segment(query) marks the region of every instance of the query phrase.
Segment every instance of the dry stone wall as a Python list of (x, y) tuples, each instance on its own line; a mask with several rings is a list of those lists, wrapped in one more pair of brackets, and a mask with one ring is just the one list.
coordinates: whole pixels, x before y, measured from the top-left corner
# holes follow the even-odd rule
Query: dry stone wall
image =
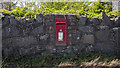
[[(95, 17), (91, 18), (91, 19), (86, 16), (80, 16), (79, 19), (76, 15), (72, 14), (46, 14), (44, 17), (42, 14), (38, 14), (36, 15), (36, 19), (24, 19), (26, 18), (15, 19), (15, 17), (13, 15), (2, 18), (2, 52), (3, 56), (8, 57), (12, 56), (16, 57), (23, 56), (38, 56), (50, 54), (61, 55), (69, 55), (67, 54), (76, 55), (85, 54), (85, 53), (93, 51), (94, 52), (101, 52), (110, 55), (115, 55), (120, 56), (120, 16), (118, 17), (114, 20), (110, 20), (108, 16), (103, 11), (103, 19), (99, 19)], [(67, 20), (67, 46), (55, 46), (55, 18), (66, 18)]]

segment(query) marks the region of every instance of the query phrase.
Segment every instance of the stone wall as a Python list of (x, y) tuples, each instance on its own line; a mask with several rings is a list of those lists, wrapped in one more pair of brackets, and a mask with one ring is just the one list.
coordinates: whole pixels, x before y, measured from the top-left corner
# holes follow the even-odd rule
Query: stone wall
[[(75, 55), (85, 54), (85, 53), (93, 51), (96, 52), (101, 52), (110, 55), (115, 55), (120, 56), (120, 16), (118, 17), (114, 20), (110, 20), (107, 15), (103, 11), (103, 18), (101, 19), (99, 19), (95, 17), (91, 18), (91, 19), (86, 16), (80, 16), (79, 19), (76, 15), (70, 14), (46, 14), (44, 17), (42, 14), (38, 14), (36, 15), (36, 19), (27, 19), (23, 18), (17, 19), (12, 15), (11, 16), (7, 16), (4, 18), (2, 18), (2, 52), (3, 56), (9, 57), (12, 56), (18, 57), (21, 56), (37, 56), (50, 54), (61, 55), (66, 55), (70, 54)], [(66, 18), (67, 20), (67, 46), (55, 46), (55, 18)]]

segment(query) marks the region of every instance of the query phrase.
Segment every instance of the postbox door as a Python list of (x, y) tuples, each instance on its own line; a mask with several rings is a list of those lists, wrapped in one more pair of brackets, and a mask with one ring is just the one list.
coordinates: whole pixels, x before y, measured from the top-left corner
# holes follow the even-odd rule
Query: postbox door
[(64, 29), (59, 29), (57, 30), (56, 31), (56, 46), (66, 46), (66, 41), (67, 43), (66, 38), (66, 30)]
[(66, 30), (67, 26), (67, 20), (63, 18), (56, 18), (56, 26), (55, 35), (55, 39), (56, 43), (55, 41), (56, 45), (57, 46), (66, 46), (67, 44), (67, 28)]

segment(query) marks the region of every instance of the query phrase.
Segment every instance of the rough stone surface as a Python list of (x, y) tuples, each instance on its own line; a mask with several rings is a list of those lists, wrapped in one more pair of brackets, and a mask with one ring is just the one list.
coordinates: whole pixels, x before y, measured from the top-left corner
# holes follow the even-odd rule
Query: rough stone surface
[[(23, 47), (31, 45), (37, 44), (37, 40), (32, 36), (27, 36), (29, 37), (20, 37), (22, 38), (17, 37), (5, 39), (3, 42), (4, 47), (5, 46), (9, 45), (10, 46), (18, 46)], [(7, 43), (6, 44), (6, 42), (7, 42)]]
[(16, 16), (12, 15), (10, 17), (10, 24), (12, 24), (16, 25), (17, 23), (16, 19), (15, 21), (15, 17)]
[(32, 30), (30, 34), (34, 36), (39, 36), (42, 32), (43, 34), (43, 26), (42, 25), (38, 27), (36, 27), (36, 28)]
[(96, 46), (94, 47), (96, 51), (104, 53), (110, 55), (115, 55), (115, 52), (118, 52), (114, 50), (117, 49), (113, 46), (115, 45), (113, 45), (109, 42), (106, 43), (96, 43)]
[(78, 27), (79, 31), (83, 33), (88, 33), (89, 34), (90, 33), (94, 33), (94, 27), (90, 26), (80, 26), (82, 27)]
[(120, 16), (119, 16), (115, 18), (115, 22), (117, 26), (120, 26)]
[(93, 17), (90, 21), (94, 24), (93, 25), (97, 26), (97, 25), (101, 24), (101, 22), (97, 17)]
[(19, 34), (19, 30), (16, 29), (18, 28), (12, 25), (10, 25), (8, 26), (3, 28), (2, 31), (2, 35), (3, 39), (7, 37), (12, 37), (20, 35)]
[(82, 38), (83, 43), (91, 44), (94, 45), (95, 44), (94, 37), (93, 35), (83, 35)]
[(36, 20), (38, 20), (38, 22), (42, 23), (43, 21), (43, 15), (41, 14), (37, 14), (36, 16)]
[(106, 30), (100, 30), (95, 32), (96, 41), (109, 41), (110, 39), (110, 32), (107, 28)]
[[(78, 55), (87, 53), (92, 51), (106, 53), (104, 54), (111, 55), (116, 55), (120, 56), (120, 34), (119, 19), (120, 17), (118, 17), (114, 20), (112, 20), (113, 23), (116, 23), (111, 25), (111, 21), (106, 14), (103, 11), (103, 19), (99, 19), (95, 17), (94, 17), (91, 19), (90, 19), (85, 16), (81, 16), (79, 20), (78, 20), (76, 15), (70, 14), (48, 14), (44, 16), (42, 14), (38, 14), (36, 15), (36, 19), (24, 19), (26, 18), (15, 19), (15, 17), (13, 15), (9, 16), (5, 16), (5, 18), (2, 18), (2, 41), (2, 52), (3, 56), (8, 57), (12, 57), (12, 56), (16, 57), (23, 56), (41, 56), (50, 54), (61, 55)], [(67, 20), (67, 46), (56, 46), (55, 43), (56, 42), (55, 39), (55, 18), (66, 18)]]
[(103, 22), (102, 20), (102, 25), (112, 25), (112, 24), (109, 17), (108, 17), (104, 11), (102, 12), (102, 16)]
[(87, 20), (87, 16), (81, 16), (78, 23), (80, 25), (86, 25)]
[(7, 26), (10, 22), (10, 20), (8, 16), (5, 16), (4, 20), (2, 22), (2, 27)]

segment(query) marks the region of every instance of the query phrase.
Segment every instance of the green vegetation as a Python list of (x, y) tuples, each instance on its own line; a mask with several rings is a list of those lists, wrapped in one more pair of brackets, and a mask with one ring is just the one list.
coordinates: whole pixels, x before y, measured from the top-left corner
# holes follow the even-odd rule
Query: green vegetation
[(35, 2), (26, 3), (28, 2), (26, 2), (24, 7), (16, 7), (14, 10), (13, 7), (11, 11), (9, 11), (5, 9), (0, 9), (0, 12), (3, 12), (3, 15), (8, 15), (12, 14), (15, 15), (16, 18), (24, 17), (25, 18), (35, 18), (35, 15), (39, 13), (43, 14), (44, 15), (50, 13), (69, 13), (78, 15), (82, 16), (84, 15), (88, 15), (86, 16), (90, 18), (92, 17), (96, 17), (101, 18), (102, 16), (102, 11), (105, 11), (108, 16), (110, 16), (115, 17), (120, 15), (120, 11), (119, 13), (118, 11), (112, 12), (112, 3), (110, 2), (41, 2), (41, 4), (39, 4), (35, 5)]
[(58, 66), (62, 65), (66, 63), (77, 65), (81, 65), (81, 64), (93, 61), (97, 58), (99, 57), (95, 63), (100, 62), (113, 62), (113, 60), (118, 60), (114, 63), (120, 64), (120, 58), (115, 56), (109, 56), (104, 54), (92, 52), (88, 53), (84, 55), (81, 55), (77, 56), (73, 55), (59, 56), (53, 55), (49, 55), (36, 57), (32, 57), (28, 56), (30, 57), (26, 56), (27, 57), (23, 56), (25, 57), (16, 58), (10, 57), (12, 58), (5, 58), (7, 59), (3, 58), (3, 66), (8, 66), (6, 65), (12, 64), (20, 66), (20, 65), (23, 66), (28, 66), (32, 64), (34, 66)]

